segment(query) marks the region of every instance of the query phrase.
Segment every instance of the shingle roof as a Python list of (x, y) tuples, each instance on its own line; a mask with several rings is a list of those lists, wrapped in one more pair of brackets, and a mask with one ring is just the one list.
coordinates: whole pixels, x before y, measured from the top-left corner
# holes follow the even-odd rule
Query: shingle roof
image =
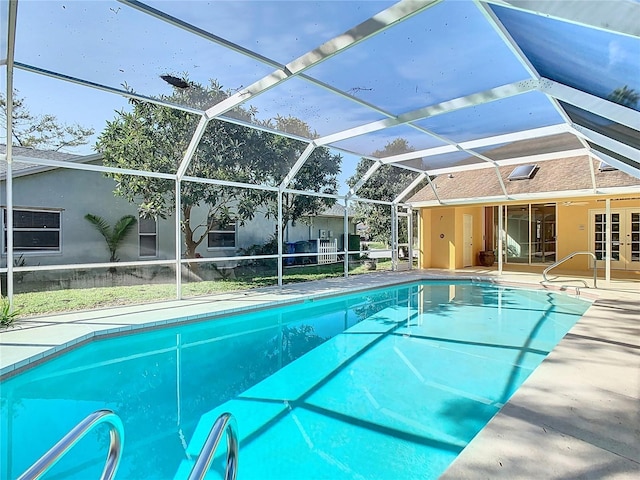
[[(640, 180), (619, 170), (599, 172), (599, 160), (590, 160), (587, 155), (540, 162), (536, 171), (531, 179), (513, 181), (509, 181), (508, 177), (515, 167), (514, 165), (499, 167), (500, 174), (509, 195), (585, 190), (593, 190), (594, 186), (588, 166), (588, 161), (592, 162), (595, 172), (596, 188), (635, 186), (640, 187)], [(485, 168), (477, 170), (463, 171), (439, 176), (432, 180), (440, 200), (452, 200), (470, 198), (495, 197), (504, 196), (495, 168)], [(437, 200), (431, 187), (427, 186), (407, 201), (413, 203)]]
[[(18, 146), (12, 146), (12, 155), (14, 159), (12, 166), (13, 173), (24, 172), (33, 169), (45, 169), (50, 168), (28, 162), (28, 159), (41, 159), (63, 161), (77, 161), (83, 157), (82, 155), (72, 154), (57, 151), (45, 150), (39, 150), (31, 148), (27, 148)], [(5, 177), (7, 169), (6, 166), (6, 161), (0, 161), (0, 176)], [(6, 144), (0, 144), (0, 155), (6, 154)]]
[[(344, 217), (345, 207), (339, 203), (335, 203), (334, 205), (323, 210), (319, 215), (323, 216), (334, 217)], [(351, 208), (349, 208), (349, 215), (354, 215), (355, 211)]]

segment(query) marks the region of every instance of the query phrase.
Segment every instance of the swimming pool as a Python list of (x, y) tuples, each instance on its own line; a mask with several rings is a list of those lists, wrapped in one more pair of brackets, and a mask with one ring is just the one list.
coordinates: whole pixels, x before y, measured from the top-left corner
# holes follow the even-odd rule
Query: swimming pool
[[(92, 342), (2, 382), (2, 478), (15, 478), (85, 416), (100, 408), (112, 408), (123, 420), (126, 438), (124, 454), (117, 478), (180, 478), (188, 471), (214, 420), (224, 411), (231, 411), (238, 420), (240, 436), (239, 479), (335, 478), (356, 479), (437, 478), (472, 438), (483, 427), (586, 310), (588, 302), (553, 293), (462, 282), (430, 282), (322, 299), (205, 322), (187, 324)], [(97, 429), (73, 449), (50, 473), (51, 478), (98, 478), (105, 459), (108, 431)], [(209, 478), (221, 477), (221, 463), (215, 463)]]

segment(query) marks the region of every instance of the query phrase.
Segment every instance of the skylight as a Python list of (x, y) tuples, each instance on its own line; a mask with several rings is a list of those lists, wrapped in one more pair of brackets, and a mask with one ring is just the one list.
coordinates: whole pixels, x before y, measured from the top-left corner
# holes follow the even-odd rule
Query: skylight
[(530, 165), (523, 165), (517, 166), (509, 175), (507, 179), (511, 181), (518, 180), (530, 179), (533, 175), (537, 168), (537, 165), (528, 164)]
[(610, 165), (603, 161), (601, 161), (599, 166), (599, 170), (600, 172), (609, 171), (613, 171), (617, 170), (617, 168)]

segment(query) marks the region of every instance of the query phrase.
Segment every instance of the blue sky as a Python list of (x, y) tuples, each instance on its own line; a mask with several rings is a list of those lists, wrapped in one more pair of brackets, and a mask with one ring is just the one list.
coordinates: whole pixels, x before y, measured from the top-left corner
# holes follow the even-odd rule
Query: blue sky
[[(272, 67), (225, 49), (206, 40), (169, 25), (115, 1), (65, 1), (20, 0), (15, 60), (117, 88), (125, 83), (141, 94), (153, 96), (170, 93), (170, 87), (158, 77), (163, 74), (188, 75), (191, 80), (204, 83), (213, 77), (229, 90), (248, 85), (273, 71)], [(305, 73), (397, 114), (527, 78), (527, 73), (472, 2), (448, 0), (309, 70)], [(148, 3), (195, 25), (281, 63), (287, 63), (393, 4), (389, 1), (176, 1), (156, 0)], [(541, 73), (602, 96), (625, 84), (640, 91), (639, 40), (558, 22), (544, 22), (542, 18), (495, 7), (495, 11), (508, 27), (518, 28), (516, 37)], [(383, 118), (382, 114), (367, 109), (302, 80), (292, 79), (250, 101), (262, 119), (289, 114), (303, 119), (322, 136)], [(529, 94), (416, 122), (458, 141), (559, 123), (560, 117), (542, 94)], [(124, 98), (16, 70), (14, 84), (35, 114), (52, 113), (64, 122), (90, 125), (99, 132), (118, 109), (127, 108)], [(345, 140), (337, 145), (368, 155), (399, 136), (406, 137), (415, 148), (428, 148), (441, 142), (405, 126)], [(347, 156), (343, 177), (351, 176), (358, 156)]]

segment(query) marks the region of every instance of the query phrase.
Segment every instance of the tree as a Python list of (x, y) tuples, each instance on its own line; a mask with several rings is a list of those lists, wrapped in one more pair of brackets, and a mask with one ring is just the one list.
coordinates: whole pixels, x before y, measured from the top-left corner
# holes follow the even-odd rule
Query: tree
[[(199, 118), (195, 115), (168, 107), (132, 100), (130, 111), (120, 111), (100, 135), (95, 148), (104, 155), (104, 165), (125, 168), (175, 174), (192, 137)], [(233, 218), (241, 222), (253, 215), (254, 206), (247, 203), (237, 189), (184, 181), (181, 186), (181, 230), (185, 234), (186, 258), (195, 258), (196, 249), (207, 237), (209, 231), (215, 222), (227, 222)], [(246, 153), (258, 142), (252, 129), (212, 119), (208, 125), (205, 133), (192, 159), (187, 175), (206, 178), (229, 179), (233, 172), (234, 180), (250, 182), (253, 175), (251, 159)], [(158, 217), (165, 218), (172, 212), (175, 204), (175, 183), (168, 180), (117, 174), (109, 174), (116, 182), (115, 194), (137, 204), (140, 214), (146, 218)], [(228, 96), (217, 83), (212, 81), (207, 87), (190, 82), (188, 88), (174, 88), (173, 94), (162, 99), (172, 102), (205, 109)], [(201, 204), (208, 205), (208, 214), (202, 218), (192, 217), (194, 207)], [(239, 114), (250, 121), (252, 114), (238, 109)]]
[[(104, 165), (123, 168), (169, 173), (176, 173), (195, 130), (199, 118), (195, 115), (168, 107), (131, 100), (131, 111), (120, 111), (100, 135), (96, 148), (104, 155)], [(186, 172), (188, 176), (256, 184), (277, 185), (283, 176), (282, 167), (299, 156), (303, 143), (248, 127), (214, 119), (209, 122)], [(195, 258), (196, 250), (216, 224), (223, 224), (232, 220), (241, 224), (250, 219), (266, 204), (267, 213), (273, 212), (274, 196), (270, 192), (183, 181), (181, 187), (181, 228), (184, 235), (186, 258)], [(116, 181), (115, 193), (138, 205), (139, 212), (144, 217), (165, 217), (171, 213), (175, 204), (175, 185), (171, 180), (116, 174), (107, 174)], [(215, 80), (204, 86), (186, 80), (169, 95), (161, 98), (170, 102), (205, 109), (223, 100), (229, 96)], [(300, 178), (291, 183), (292, 188), (327, 188), (332, 191), (331, 173), (315, 172), (313, 179), (307, 179), (304, 168)], [(290, 219), (296, 219), (301, 214), (318, 211), (316, 198), (306, 204), (303, 200), (297, 199), (288, 203), (287, 211)], [(246, 122), (258, 123), (253, 109), (236, 108), (229, 114)], [(324, 163), (326, 150), (321, 148), (309, 161), (328, 172), (336, 169)], [(194, 218), (194, 207), (201, 205), (207, 207), (207, 214), (202, 218)], [(299, 122), (295, 119), (288, 118), (274, 121)], [(322, 182), (330, 182), (328, 187)]]
[[(60, 122), (55, 115), (48, 114), (37, 116), (32, 114), (27, 107), (24, 98), (19, 97), (19, 92), (14, 89), (12, 107), (12, 143), (18, 146), (37, 149), (58, 151), (64, 149), (87, 144), (90, 137), (96, 132), (91, 128), (84, 128), (78, 124), (68, 125)], [(7, 112), (7, 98), (0, 93), (0, 121), (6, 138)]]
[[(287, 187), (294, 190), (310, 191), (328, 194), (337, 194), (337, 176), (340, 172), (342, 157), (338, 155), (332, 155), (327, 147), (320, 147), (315, 149)], [(283, 197), (282, 222), (281, 228), (283, 236), (289, 224), (294, 225), (300, 218), (317, 215), (325, 209), (335, 204), (335, 199), (288, 193), (284, 192)], [(290, 169), (306, 148), (306, 143), (277, 135), (271, 135), (268, 147), (276, 158), (281, 160), (274, 164), (269, 176), (268, 183), (276, 185), (289, 173)], [(293, 117), (284, 117), (278, 116), (269, 123), (278, 130), (296, 134), (309, 138), (314, 138), (318, 135), (311, 131), (309, 126), (301, 120)], [(272, 198), (267, 203), (266, 215), (270, 218), (277, 218), (277, 201)]]
[(119, 219), (111, 229), (110, 225), (102, 217), (88, 213), (84, 218), (91, 223), (104, 238), (110, 253), (110, 262), (118, 262), (117, 250), (126, 236), (129, 234), (137, 222), (137, 219), (132, 215), (126, 215)]
[[(376, 200), (391, 201), (409, 185), (417, 175), (415, 172), (395, 167), (389, 164), (384, 164), (374, 174), (357, 192), (358, 197)], [(367, 224), (369, 231), (370, 239), (389, 244), (391, 228), (391, 207), (385, 205), (357, 202), (355, 220)], [(374, 157), (385, 157), (397, 154), (409, 152), (414, 150), (405, 139), (400, 138), (386, 144), (384, 148), (373, 153)], [(363, 157), (357, 165), (355, 174), (346, 181), (352, 188), (369, 168), (371, 162)], [(400, 237), (406, 236), (406, 227), (401, 223)], [(416, 189), (422, 188), (422, 182)]]
[(626, 85), (625, 86), (617, 88), (612, 92), (608, 95), (607, 99), (611, 101), (630, 108), (635, 108), (640, 100), (640, 94)]

